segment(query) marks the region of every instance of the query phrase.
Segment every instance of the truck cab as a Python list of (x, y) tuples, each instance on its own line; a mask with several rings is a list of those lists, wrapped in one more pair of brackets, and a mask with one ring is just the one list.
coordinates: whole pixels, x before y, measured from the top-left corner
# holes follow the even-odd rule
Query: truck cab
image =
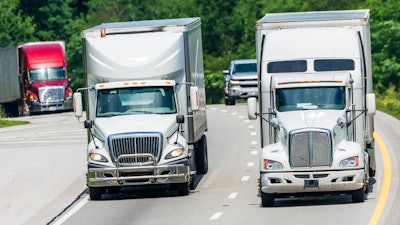
[(20, 73), (22, 76), (23, 84), (21, 87), (23, 88), (22, 92), (25, 93), (26, 100), (25, 100), (30, 114), (52, 111), (69, 110), (73, 110), (72, 101), (73, 92), (69, 85), (70, 80), (68, 79), (67, 68), (63, 44), (63, 42), (36, 42), (20, 45), (18, 49), (19, 53), (19, 63)]
[[(248, 98), (249, 119), (260, 117), (261, 130), (260, 175), (260, 192), (262, 205), (269, 207), (274, 205), (274, 199), (279, 197), (302, 196), (313, 194), (351, 194), (354, 202), (363, 202), (369, 183), (369, 179), (375, 172), (375, 159), (373, 139), (373, 117), (375, 113), (375, 96), (372, 92), (372, 79), (370, 62), (368, 17), (369, 11), (314, 12), (277, 14), (268, 14), (258, 21), (256, 30), (259, 88), (259, 112), (257, 112), (257, 103), (255, 98)], [(353, 19), (359, 15), (362, 19)]]
[(121, 22), (103, 24), (82, 31), (83, 52), (86, 87), (77, 91), (74, 96), (75, 115), (80, 118), (83, 112), (83, 101), (81, 92), (86, 91), (86, 119), (83, 124), (88, 131), (87, 160), (88, 167), (87, 183), (91, 200), (98, 200), (106, 193), (118, 193), (122, 187), (152, 185), (164, 185), (175, 191), (180, 195), (188, 195), (190, 190), (197, 186), (196, 175), (206, 174), (208, 170), (207, 142), (205, 134), (207, 129), (206, 104), (202, 55), (201, 30), (201, 18), (184, 18), (178, 19)]

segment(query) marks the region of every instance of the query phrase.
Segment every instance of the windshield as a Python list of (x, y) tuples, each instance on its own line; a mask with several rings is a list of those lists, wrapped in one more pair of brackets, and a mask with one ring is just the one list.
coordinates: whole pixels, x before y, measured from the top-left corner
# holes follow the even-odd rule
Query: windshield
[(257, 72), (257, 67), (256, 63), (247, 63), (243, 64), (235, 64), (234, 68), (233, 73), (246, 73), (253, 72), (253, 73)]
[(176, 107), (173, 86), (168, 86), (166, 87), (134, 87), (115, 89), (106, 89), (98, 91), (96, 117), (103, 117), (120, 115), (143, 114), (173, 114), (177, 112)]
[(55, 80), (62, 80), (66, 79), (66, 71), (64, 67), (59, 67), (57, 68), (47, 68), (35, 69), (29, 70), (30, 82), (42, 81)]
[(278, 111), (308, 110), (319, 109), (330, 109), (337, 110), (344, 109), (345, 105), (345, 87), (310, 87), (306, 88), (298, 88), (276, 89), (276, 106)]

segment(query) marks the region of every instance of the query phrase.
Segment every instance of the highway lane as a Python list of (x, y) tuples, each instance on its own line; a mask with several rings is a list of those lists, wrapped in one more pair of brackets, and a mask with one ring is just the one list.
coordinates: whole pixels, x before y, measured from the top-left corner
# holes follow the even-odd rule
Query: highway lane
[[(279, 199), (275, 208), (261, 208), (257, 189), (258, 170), (259, 132), (258, 121), (247, 121), (246, 105), (241, 104), (236, 106), (212, 105), (208, 106), (208, 119), (209, 131), (207, 132), (210, 168), (208, 174), (202, 177), (198, 186), (189, 196), (180, 197), (174, 192), (162, 189), (140, 188), (125, 189), (120, 195), (107, 195), (103, 201), (90, 201), (84, 192), (86, 188), (84, 176), (86, 169), (86, 133), (82, 123), (78, 123), (71, 113), (48, 114), (17, 119), (29, 120), (32, 124), (0, 129), (0, 156), (2, 160), (0, 164), (0, 224), (183, 224), (302, 224), (306, 225), (319, 224), (377, 224), (394, 225), (400, 222), (398, 184), (399, 186), (398, 149), (400, 138), (399, 120), (379, 112), (376, 117), (376, 130), (386, 147), (391, 165), (391, 177), (387, 193), (381, 192), (385, 188), (383, 159), (378, 148), (378, 171), (367, 200), (363, 203), (353, 204), (348, 196), (313, 198)], [(387, 200), (382, 202), (382, 196), (387, 196)], [(378, 210), (380, 204), (383, 211)]]
[[(161, 189), (141, 188), (125, 189), (120, 195), (107, 195), (105, 200), (97, 201), (88, 201), (87, 196), (83, 195), (79, 207), (70, 211), (72, 215), (62, 216), (57, 224), (61, 223), (65, 225), (74, 224), (138, 224), (142, 225), (151, 224), (297, 224), (311, 225), (316, 224), (390, 224), (398, 224), (400, 220), (397, 214), (399, 208), (395, 203), (398, 199), (398, 169), (397, 164), (398, 154), (395, 150), (400, 136), (398, 121), (382, 113), (378, 113), (376, 123), (377, 131), (387, 145), (393, 171), (387, 201), (380, 200), (384, 175), (383, 166), (384, 159), (380, 155), (379, 147), (377, 147), (378, 157), (378, 170), (367, 199), (364, 203), (354, 204), (349, 196), (317, 197), (286, 199), (278, 199), (275, 208), (260, 208), (260, 199), (258, 195), (258, 152), (260, 147), (258, 121), (248, 121), (245, 105), (230, 106), (218, 105), (210, 105), (208, 109), (208, 123), (209, 129), (207, 133), (209, 157), (209, 173), (202, 177), (197, 189), (188, 196), (180, 197), (174, 192)], [(377, 213), (376, 209), (378, 204), (383, 204), (383, 210)], [(374, 216), (378, 219), (375, 223), (370, 221)]]
[(35, 224), (46, 224), (67, 207), (85, 188), (86, 155), (85, 151), (86, 141), (86, 134), (82, 124), (78, 123), (72, 112), (15, 118), (19, 120), (29, 120), (31, 124), (0, 129), (0, 201), (0, 224), (4, 225)]

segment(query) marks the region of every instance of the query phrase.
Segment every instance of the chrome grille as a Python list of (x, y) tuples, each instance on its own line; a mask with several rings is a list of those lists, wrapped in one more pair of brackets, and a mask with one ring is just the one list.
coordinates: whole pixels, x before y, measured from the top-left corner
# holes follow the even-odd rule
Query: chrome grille
[(332, 150), (331, 146), (330, 133), (324, 130), (312, 130), (314, 131), (309, 131), (293, 132), (290, 136), (290, 147), (291, 167), (311, 167), (330, 166), (332, 159)]
[(62, 86), (53, 86), (51, 87), (43, 87), (38, 89), (39, 96), (40, 102), (45, 103), (53, 103), (62, 102), (64, 99), (65, 88)]
[[(161, 152), (162, 142), (162, 133), (138, 133), (118, 134), (109, 136), (109, 145), (110, 151), (115, 162), (119, 156), (124, 155), (146, 154), (150, 154), (154, 156), (158, 160)], [(131, 158), (124, 158), (119, 161), (122, 165), (126, 164), (138, 166), (141, 165), (153, 163), (151, 157), (133, 157)]]

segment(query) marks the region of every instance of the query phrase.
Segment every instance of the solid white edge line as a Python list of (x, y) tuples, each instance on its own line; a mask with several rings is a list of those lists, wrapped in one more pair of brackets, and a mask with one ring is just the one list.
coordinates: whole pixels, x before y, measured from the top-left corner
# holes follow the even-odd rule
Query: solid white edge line
[(89, 200), (89, 196), (87, 196), (80, 201), (70, 210), (63, 216), (52, 225), (60, 225), (66, 221), (68, 219), (87, 203)]

